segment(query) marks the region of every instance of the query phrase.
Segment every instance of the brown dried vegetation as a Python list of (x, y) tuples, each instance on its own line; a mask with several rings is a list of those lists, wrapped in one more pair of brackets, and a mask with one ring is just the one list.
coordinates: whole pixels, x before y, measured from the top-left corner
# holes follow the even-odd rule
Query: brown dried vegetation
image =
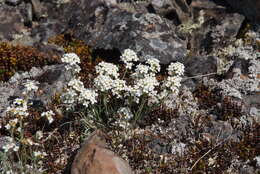
[(0, 81), (7, 81), (15, 72), (20, 71), (28, 71), (33, 67), (41, 67), (45, 65), (47, 65), (54, 64), (59, 62), (58, 57), (54, 56), (51, 56), (39, 51), (36, 49), (32, 47), (28, 46), (23, 46), (19, 45), (15, 46), (5, 42), (1, 42), (3, 43), (0, 43)]

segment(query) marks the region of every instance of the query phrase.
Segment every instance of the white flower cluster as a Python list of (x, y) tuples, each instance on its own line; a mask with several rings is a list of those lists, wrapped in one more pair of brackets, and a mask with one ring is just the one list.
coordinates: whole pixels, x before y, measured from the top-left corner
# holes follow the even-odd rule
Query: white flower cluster
[(7, 139), (7, 144), (5, 144), (2, 148), (4, 151), (5, 152), (13, 151), (16, 152), (19, 150), (19, 146), (15, 143), (14, 139), (10, 137), (6, 137)]
[(127, 120), (131, 120), (134, 116), (129, 107), (122, 107), (118, 109), (117, 113), (125, 119)]
[(66, 104), (72, 105), (75, 104), (83, 104), (86, 108), (87, 106), (88, 108), (89, 104), (94, 104), (98, 101), (96, 99), (98, 95), (93, 89), (86, 89), (83, 84), (79, 79), (73, 79), (69, 82), (67, 92), (62, 95), (63, 101)]
[(111, 63), (103, 62), (99, 63), (95, 68), (96, 68), (96, 73), (99, 75), (104, 75), (109, 76), (113, 78), (117, 78), (119, 75), (118, 70), (119, 70), (117, 66)]
[(50, 124), (54, 121), (53, 116), (55, 116), (55, 113), (51, 110), (46, 112), (41, 113), (42, 118), (43, 117), (46, 117), (48, 120)]
[(79, 102), (83, 104), (86, 107), (90, 106), (88, 105), (90, 104), (92, 105), (96, 103), (97, 101), (96, 99), (98, 95), (93, 89), (89, 89), (83, 88), (80, 92), (79, 99), (78, 97)]
[(155, 76), (148, 76), (148, 75), (143, 78), (137, 79), (134, 86), (130, 92), (133, 96), (139, 97), (144, 94), (148, 95), (149, 96), (154, 96), (158, 93), (155, 91), (155, 87), (159, 85), (159, 83), (156, 78)]
[(66, 55), (65, 53), (61, 59), (62, 62), (68, 64), (65, 66), (66, 70), (69, 70), (73, 72), (71, 73), (79, 73), (81, 69), (79, 65), (78, 65), (80, 62), (80, 58), (74, 53), (67, 53)]
[(27, 113), (28, 108), (27, 105), (27, 101), (23, 99), (19, 98), (16, 99), (12, 102), (14, 103), (10, 105), (12, 106), (7, 107), (7, 108), (6, 112), (10, 113), (14, 115), (17, 115), (21, 117), (25, 117), (29, 115), (28, 111)]
[(168, 74), (171, 76), (175, 75), (180, 76), (184, 75), (184, 65), (181, 63), (177, 62), (175, 63), (171, 63), (168, 67)]
[(95, 87), (102, 92), (106, 92), (111, 91), (113, 95), (119, 98), (122, 96), (120, 92), (125, 91), (126, 87), (126, 82), (123, 80), (119, 79), (119, 75), (118, 70), (119, 70), (117, 66), (111, 63), (101, 62), (96, 67), (96, 71), (98, 75), (95, 79), (94, 82)]
[(129, 130), (126, 128), (129, 128), (130, 124), (129, 122), (133, 117), (134, 119), (134, 116), (129, 107), (120, 107), (117, 112), (117, 113), (119, 117), (115, 122), (114, 124), (125, 130)]
[(177, 62), (175, 63), (171, 63), (168, 67), (168, 75), (169, 75), (164, 81), (162, 85), (162, 90), (159, 95), (158, 97), (160, 100), (166, 97), (170, 94), (172, 93), (174, 94), (178, 94), (179, 92), (179, 88), (181, 87), (181, 83), (182, 77), (180, 77), (184, 75), (184, 65), (181, 63)]
[(127, 69), (132, 69), (133, 63), (133, 62), (137, 62), (139, 60), (136, 54), (133, 50), (129, 49), (125, 49), (123, 53), (120, 58), (121, 58), (121, 59), (126, 66)]
[(181, 86), (181, 82), (182, 78), (178, 76), (168, 76), (163, 85), (164, 88), (165, 86), (165, 89), (170, 89), (171, 92), (174, 93), (178, 94), (179, 92), (179, 87)]
[(26, 94), (32, 91), (37, 91), (38, 90), (38, 86), (36, 86), (40, 83), (39, 82), (32, 80), (28, 80), (23, 84), (25, 87), (25, 92), (24, 90), (23, 94)]
[(41, 159), (45, 157), (46, 156), (47, 156), (46, 152), (34, 151), (33, 153), (34, 157), (38, 158), (42, 158)]
[[(129, 97), (133, 99), (135, 103), (139, 103), (141, 97), (145, 96), (153, 98), (157, 101), (162, 99), (172, 92), (177, 93), (180, 86), (181, 77), (184, 73), (184, 65), (178, 62), (176, 63), (171, 63), (168, 69), (168, 76), (163, 82), (157, 80), (156, 76), (161, 70), (160, 64), (158, 59), (153, 58), (149, 58), (146, 62), (138, 64), (135, 69), (128, 77), (130, 78), (128, 83), (125, 79), (120, 79), (119, 68), (115, 65), (111, 63), (103, 62), (99, 63), (95, 68), (98, 76), (94, 80), (94, 88), (101, 92), (106, 92), (117, 98), (125, 98)], [(62, 98), (66, 98), (65, 103), (70, 104), (76, 103), (82, 101), (88, 101), (83, 105), (87, 106), (90, 104), (95, 104), (96, 102), (97, 94), (93, 88), (93, 90), (89, 89), (88, 90), (84, 89), (84, 85), (80, 80), (75, 78), (70, 81), (68, 85), (69, 89), (65, 96), (64, 94)], [(121, 60), (124, 62), (126, 69), (131, 70), (133, 67), (133, 63), (139, 60), (136, 54), (133, 50), (126, 49), (121, 56)], [(125, 75), (122, 77), (125, 78)]]
[(94, 81), (95, 87), (101, 91), (104, 92), (112, 89), (114, 85), (114, 80), (109, 76), (104, 75), (100, 75), (96, 77)]
[[(73, 79), (69, 81), (68, 86), (67, 92), (62, 95), (62, 98), (64, 103), (69, 105), (72, 106), (76, 104), (81, 104), (88, 108), (89, 104), (94, 104), (98, 101), (96, 99), (98, 95), (93, 89), (86, 89), (84, 86), (83, 82), (78, 78), (73, 78)], [(66, 68), (68, 70), (72, 70), (75, 76), (80, 70), (80, 68), (78, 64), (80, 61), (79, 57), (76, 54), (72, 53), (68, 53), (70, 54), (66, 54), (62, 57), (62, 61), (65, 63), (67, 63)], [(108, 72), (110, 67), (106, 67), (106, 65), (103, 65), (108, 69), (106, 69)], [(103, 73), (105, 72), (100, 72)]]
[[(101, 91), (101, 92), (112, 91), (112, 94), (118, 98), (123, 97), (131, 96), (137, 104), (139, 101), (140, 97), (144, 95), (148, 96), (152, 98), (156, 98), (161, 99), (168, 95), (171, 92), (178, 93), (178, 88), (180, 87), (181, 77), (184, 73), (184, 65), (178, 62), (176, 63), (171, 63), (168, 69), (168, 74), (170, 75), (161, 86), (165, 88), (158, 96), (156, 89), (160, 86), (160, 82), (157, 80), (156, 75), (160, 70), (161, 68), (158, 60), (154, 58), (150, 58), (143, 64), (138, 64), (134, 71), (131, 75), (132, 79), (132, 85), (127, 85), (126, 81), (122, 79), (119, 79), (118, 73), (118, 69), (114, 64), (102, 62), (96, 68), (98, 75), (94, 81), (95, 87)], [(127, 69), (131, 69), (134, 61), (137, 61), (138, 59), (134, 51), (128, 49), (124, 51), (122, 57), (121, 55), (121, 60), (124, 62)]]
[(70, 65), (75, 65), (79, 63), (80, 63), (80, 58), (74, 53), (67, 53), (66, 55), (65, 53), (61, 59), (63, 63), (68, 63)]
[(149, 59), (145, 62), (151, 67), (149, 68), (151, 72), (156, 73), (160, 72), (160, 68), (161, 68), (159, 63), (160, 63), (158, 59), (152, 58)]

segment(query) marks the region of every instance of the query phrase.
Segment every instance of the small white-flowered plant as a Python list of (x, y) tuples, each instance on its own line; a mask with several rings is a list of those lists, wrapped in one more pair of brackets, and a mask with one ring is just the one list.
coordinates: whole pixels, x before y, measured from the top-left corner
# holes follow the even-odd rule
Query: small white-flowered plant
[(4, 151), (5, 152), (11, 151), (16, 152), (19, 150), (19, 146), (15, 143), (13, 138), (9, 137), (7, 137), (7, 144), (5, 144), (2, 148)]
[(6, 112), (9, 113), (13, 114), (14, 115), (18, 115), (22, 117), (25, 117), (29, 115), (28, 111), (27, 113), (28, 108), (27, 105), (27, 101), (23, 99), (19, 98), (18, 98), (16, 99), (15, 99), (13, 103), (12, 102), (11, 106), (7, 107)]
[[(78, 104), (82, 104), (87, 107), (91, 105), (94, 106), (98, 101), (111, 100), (116, 99), (126, 99), (124, 103), (131, 108), (131, 105), (134, 103), (138, 104), (141, 100), (143, 106), (146, 99), (149, 104), (158, 104), (164, 99), (172, 93), (178, 94), (181, 80), (181, 76), (184, 75), (184, 65), (178, 62), (176, 63), (171, 63), (168, 69), (168, 76), (163, 82), (162, 80), (158, 81), (156, 76), (160, 71), (161, 69), (159, 60), (152, 58), (146, 60), (146, 62), (138, 64), (133, 71), (131, 71), (135, 62), (139, 60), (136, 54), (133, 50), (127, 49), (122, 53), (121, 60), (124, 63), (127, 70), (121, 78), (119, 72), (119, 67), (111, 63), (103, 62), (100, 63), (95, 67), (97, 76), (94, 80), (93, 89), (85, 89), (83, 83), (76, 77), (69, 82), (67, 92), (63, 95), (64, 103), (74, 105)], [(106, 97), (98, 100), (98, 92), (101, 92), (101, 97)], [(103, 103), (104, 105), (109, 102), (107, 101)], [(109, 108), (106, 105), (105, 109)]]
[(69, 64), (70, 65), (75, 65), (80, 63), (80, 58), (74, 53), (67, 53), (66, 55), (65, 53), (61, 59), (62, 62), (65, 63)]
[(147, 75), (148, 75), (150, 67), (146, 65), (140, 64), (136, 66), (135, 73), (134, 72), (132, 76), (136, 78), (142, 78)]
[(113, 80), (113, 86), (111, 90), (112, 91), (112, 95), (118, 97), (116, 98), (120, 98), (123, 97), (122, 92), (126, 91), (126, 81), (119, 79), (115, 79), (117, 80)]
[(125, 49), (123, 53), (120, 58), (121, 58), (121, 59), (126, 66), (127, 69), (132, 69), (133, 63), (133, 62), (137, 62), (139, 60), (136, 53), (132, 50), (130, 49)]
[(80, 92), (79, 99), (78, 97), (79, 103), (81, 103), (86, 107), (88, 107), (90, 103), (91, 105), (92, 103), (92, 105), (96, 103), (97, 102), (96, 97), (97, 99), (98, 95), (95, 91), (96, 90), (83, 88)]
[(68, 64), (65, 66), (66, 70), (70, 70), (72, 73), (76, 74), (80, 72), (81, 70), (80, 66), (78, 65), (80, 62), (80, 58), (74, 53), (67, 53), (66, 55), (65, 53), (61, 59), (62, 62)]
[(53, 116), (55, 116), (55, 114), (51, 109), (50, 111), (44, 112), (40, 115), (43, 117), (46, 117), (48, 120), (50, 124), (54, 121)]
[(36, 134), (36, 138), (39, 140), (43, 138), (43, 132), (41, 131), (37, 131)]
[(113, 85), (114, 81), (110, 76), (104, 75), (100, 75), (98, 76), (94, 79), (94, 84), (96, 88), (103, 92), (106, 91), (111, 90), (113, 88), (114, 84)]
[(82, 81), (79, 80), (81, 79), (75, 79), (77, 78), (73, 79), (68, 83), (68, 86), (79, 92), (83, 89), (84, 89), (84, 85)]
[(34, 157), (39, 158), (43, 158), (48, 155), (44, 152), (36, 151), (34, 152), (33, 153)]
[(147, 65), (148, 63), (150, 67), (150, 71), (154, 72), (152, 73), (156, 73), (160, 72), (160, 68), (161, 68), (159, 63), (160, 63), (158, 59), (152, 58), (151, 58), (146, 61)]
[(25, 89), (24, 95), (25, 94), (27, 93), (25, 92), (37, 91), (38, 90), (38, 86), (36, 86), (40, 83), (39, 82), (32, 80), (28, 80), (24, 83)]
[(168, 74), (171, 76), (175, 75), (180, 76), (184, 75), (184, 65), (181, 63), (177, 62), (175, 63), (171, 63), (168, 67)]
[(95, 68), (96, 68), (96, 73), (100, 75), (104, 75), (109, 76), (113, 78), (117, 78), (119, 75), (118, 70), (119, 70), (117, 66), (111, 63), (103, 62), (99, 63)]
[(178, 94), (179, 92), (179, 87), (181, 86), (181, 82), (182, 78), (178, 76), (171, 76), (167, 77), (167, 78), (164, 83), (163, 86), (164, 87), (167, 89), (168, 89), (173, 93)]
[(131, 120), (134, 116), (129, 107), (122, 107), (118, 109), (117, 113), (121, 115), (122, 117), (123, 115), (123, 118), (127, 120)]

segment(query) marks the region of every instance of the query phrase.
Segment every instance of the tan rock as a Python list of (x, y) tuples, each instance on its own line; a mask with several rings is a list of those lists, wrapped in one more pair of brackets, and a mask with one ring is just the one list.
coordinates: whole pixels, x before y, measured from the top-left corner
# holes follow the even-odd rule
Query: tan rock
[(98, 130), (94, 132), (93, 132), (83, 144), (82, 147), (77, 154), (73, 162), (71, 170), (71, 174), (132, 174), (132, 171), (128, 163), (121, 158), (119, 157), (113, 152), (107, 148), (106, 139), (106, 135), (100, 131)]

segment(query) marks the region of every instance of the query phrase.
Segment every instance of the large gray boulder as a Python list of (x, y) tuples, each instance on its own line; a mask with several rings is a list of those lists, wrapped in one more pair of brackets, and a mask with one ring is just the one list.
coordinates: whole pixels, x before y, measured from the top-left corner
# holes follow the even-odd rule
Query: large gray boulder
[(73, 16), (71, 19), (72, 28), (76, 37), (84, 40), (89, 45), (97, 49), (111, 50), (115, 49), (121, 52), (125, 49), (130, 48), (136, 51), (139, 56), (143, 60), (153, 57), (158, 58), (163, 63), (167, 63), (180, 60), (186, 56), (187, 51), (186, 46), (186, 42), (178, 37), (174, 31), (175, 30), (175, 26), (169, 23), (158, 15), (150, 13), (133, 13), (121, 8), (119, 6), (113, 7), (109, 7), (105, 4), (93, 6), (89, 5), (90, 6), (83, 5), (86, 11), (92, 12), (82, 16)]

